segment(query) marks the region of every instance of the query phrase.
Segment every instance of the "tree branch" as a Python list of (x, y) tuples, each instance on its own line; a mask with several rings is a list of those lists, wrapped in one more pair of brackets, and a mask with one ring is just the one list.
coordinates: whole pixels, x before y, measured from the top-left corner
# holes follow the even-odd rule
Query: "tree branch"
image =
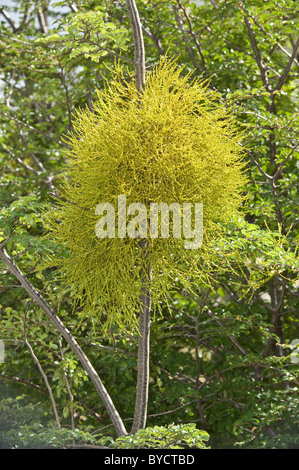
[(146, 28), (142, 25), (142, 29), (144, 33), (148, 38), (152, 40), (156, 47), (160, 55), (165, 55), (165, 52), (161, 44), (161, 43), (160, 39), (155, 36), (150, 30)]
[(180, 9), (182, 10), (186, 20), (187, 20), (188, 26), (188, 31), (190, 35), (191, 35), (196, 46), (198, 52), (201, 59), (202, 65), (203, 70), (206, 70), (206, 66), (204, 57), (203, 55), (201, 46), (197, 38), (197, 36), (193, 29), (192, 25), (191, 20), (186, 9), (180, 0), (177, 0), (177, 3)]
[(293, 47), (293, 52), (289, 59), (287, 66), (286, 66), (284, 71), (281, 76), (277, 85), (274, 91), (277, 91), (281, 89), (285, 81), (287, 76), (289, 73), (293, 63), (296, 57), (299, 47), (299, 36), (297, 40)]
[(38, 7), (37, 16), (38, 14), (38, 19), (40, 26), (41, 32), (45, 34), (48, 34), (49, 30), (48, 31), (48, 26), (46, 16), (43, 11), (41, 7)]
[(259, 68), (262, 80), (263, 83), (266, 89), (266, 90), (270, 92), (268, 79), (266, 71), (266, 69), (263, 64), (259, 51), (255, 37), (253, 29), (251, 23), (247, 17), (246, 18), (245, 12), (243, 6), (240, 7), (243, 11), (245, 23), (248, 31), (250, 40), (254, 54), (256, 62)]
[(89, 360), (75, 339), (56, 314), (41, 295), (30, 282), (7, 253), (4, 248), (0, 248), (0, 259), (6, 264), (10, 271), (20, 282), (32, 298), (46, 314), (51, 321), (67, 342), (79, 360), (82, 366), (89, 376), (102, 400), (119, 436), (128, 434), (121, 419), (113, 403), (111, 398), (96, 371), (91, 364)]
[(23, 330), (24, 342), (29, 351), (39, 370), (45, 383), (47, 389), (51, 400), (54, 413), (58, 429), (61, 430), (61, 426), (55, 400), (53, 394), (52, 390), (49, 383), (47, 376), (44, 371), (42, 367), (40, 362), (35, 354), (31, 345), (28, 340), (26, 330), (26, 324), (28, 307), (27, 309), (24, 316), (23, 323)]
[(13, 31), (13, 33), (16, 33), (18, 30), (17, 26), (15, 24), (8, 13), (4, 8), (0, 8), (2, 9), (0, 11), (11, 27)]
[(145, 54), (143, 37), (142, 28), (135, 0), (126, 0), (127, 7), (130, 20), (133, 32), (134, 42), (134, 50), (135, 72), (135, 77), (136, 87), (139, 92), (142, 93), (145, 87)]

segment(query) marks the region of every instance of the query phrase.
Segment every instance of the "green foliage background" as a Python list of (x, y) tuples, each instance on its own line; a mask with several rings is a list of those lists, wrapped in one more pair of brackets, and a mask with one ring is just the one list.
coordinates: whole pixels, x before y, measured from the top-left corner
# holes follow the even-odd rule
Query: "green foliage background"
[[(212, 1), (153, 1), (137, 1), (144, 30), (148, 71), (152, 69), (162, 55), (175, 56), (187, 73), (195, 69), (195, 76), (209, 80), (209, 90), (218, 90), (223, 105), (230, 107), (248, 136), (243, 141), (247, 175), (245, 218), (237, 217), (225, 228), (227, 234), (217, 241), (212, 265), (203, 263), (200, 269), (210, 274), (210, 284), (199, 282), (190, 294), (178, 282), (172, 286), (174, 292), (168, 301), (171, 313), (163, 301), (160, 306), (164, 317), (157, 317), (152, 325), (148, 427), (195, 423), (198, 430), (206, 430), (210, 436), (209, 445), (213, 448), (229, 447), (298, 448), (298, 365), (291, 342), (299, 337), (298, 318), (298, 87), (298, 13), (294, 1)], [(7, 238), (5, 248), (49, 302), (76, 337), (102, 378), (126, 423), (132, 419), (136, 381), (137, 335), (129, 329), (125, 333), (112, 324), (104, 338), (88, 319), (80, 323), (82, 304), (73, 309), (75, 292), (58, 278), (52, 268), (43, 269), (41, 262), (49, 255), (68, 257), (68, 249), (45, 237), (43, 215), (51, 206), (63, 179), (69, 149), (62, 136), (73, 132), (73, 113), (97, 100), (96, 89), (102, 90), (112, 75), (116, 57), (129, 69), (125, 78), (130, 79), (133, 69), (133, 51), (130, 25), (123, 2), (97, 2), (49, 5), (47, 1), (16, 0), (12, 9), (1, 7), (0, 46), (1, 79), (0, 144), (0, 198), (2, 203), (0, 225), (1, 243)], [(1, 338), (5, 343), (5, 362), (0, 364), (1, 419), (0, 434), (2, 447), (63, 446), (82, 445), (115, 446), (115, 437), (106, 412), (81, 366), (44, 315), (1, 264)], [(25, 312), (28, 339), (50, 382), (63, 428), (59, 433), (56, 429), (52, 407), (44, 382), (24, 343)]]

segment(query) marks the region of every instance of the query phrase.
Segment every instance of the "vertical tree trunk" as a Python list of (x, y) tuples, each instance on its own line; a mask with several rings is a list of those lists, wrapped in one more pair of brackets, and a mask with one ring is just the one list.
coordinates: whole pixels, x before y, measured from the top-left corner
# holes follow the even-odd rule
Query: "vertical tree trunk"
[(144, 252), (145, 257), (144, 261), (142, 283), (142, 292), (140, 298), (139, 327), (138, 350), (137, 379), (135, 408), (133, 426), (132, 424), (131, 434), (135, 434), (140, 429), (144, 429), (146, 425), (148, 400), (149, 380), (149, 369), (150, 347), (150, 324), (151, 302), (150, 288), (151, 280), (150, 266), (147, 261), (148, 255), (146, 245), (147, 247), (147, 243), (139, 243)]
[(136, 392), (136, 399), (133, 425), (130, 433), (135, 434), (140, 429), (144, 429), (146, 425), (148, 399), (149, 377), (149, 367), (150, 345), (150, 317), (151, 303), (150, 292), (145, 286), (141, 297), (141, 301), (143, 304), (140, 309), (139, 328), (138, 353), (138, 372)]
[[(144, 240), (139, 243), (140, 248), (144, 251), (144, 262), (142, 280), (143, 285), (140, 300), (141, 305), (139, 315), (138, 363), (138, 371), (136, 393), (136, 399), (133, 425), (130, 433), (134, 434), (140, 429), (144, 429), (146, 425), (148, 399), (149, 377), (150, 336), (150, 320), (151, 304), (150, 285), (151, 281), (150, 268), (148, 264), (147, 244)], [(134, 42), (135, 80), (137, 90), (142, 95), (145, 85), (145, 53), (142, 29), (136, 4), (134, 0), (126, 0), (128, 11), (133, 32)]]
[(143, 37), (142, 29), (138, 12), (135, 0), (126, 0), (127, 7), (130, 20), (133, 32), (134, 44), (134, 51), (135, 73), (135, 81), (137, 90), (142, 94), (145, 87), (145, 53)]

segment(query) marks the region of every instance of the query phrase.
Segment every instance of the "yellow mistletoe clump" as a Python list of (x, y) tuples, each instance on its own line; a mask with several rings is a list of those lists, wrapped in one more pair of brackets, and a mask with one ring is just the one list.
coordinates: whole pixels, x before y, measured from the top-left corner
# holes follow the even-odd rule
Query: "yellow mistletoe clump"
[[(242, 200), (241, 192), (245, 182), (240, 137), (233, 117), (220, 102), (218, 95), (197, 79), (191, 80), (190, 75), (184, 76), (174, 62), (163, 60), (146, 78), (146, 87), (141, 97), (138, 93), (133, 80), (125, 81), (121, 68), (103, 92), (98, 92), (98, 99), (91, 112), (87, 108), (78, 112), (74, 124), (74, 130), (68, 142), (70, 146), (69, 161), (56, 209), (49, 216), (50, 235), (69, 248), (69, 256), (58, 260), (64, 283), (72, 286), (83, 310), (80, 314), (91, 316), (104, 324), (106, 328), (112, 323), (137, 325), (137, 315), (145, 272), (153, 301), (166, 299), (177, 282), (188, 288), (202, 275), (201, 264), (209, 258), (209, 241), (217, 236), (221, 225), (229, 220), (237, 212)], [(181, 237), (171, 229), (168, 237), (152, 236), (150, 208), (153, 203), (170, 205), (176, 202), (181, 208), (187, 203), (193, 208), (201, 202), (203, 213), (203, 244), (195, 249), (186, 249), (186, 237), (182, 228)], [(136, 203), (135, 210), (127, 213), (127, 226), (121, 226), (119, 198), (128, 205)], [(96, 208), (103, 203), (109, 203), (114, 209), (109, 214)], [(100, 239), (96, 232), (96, 226), (107, 229), (107, 236)], [(137, 234), (135, 238), (127, 236), (130, 230)], [(159, 234), (164, 227), (159, 218)], [(175, 215), (170, 211), (170, 221), (174, 222)], [(192, 226), (196, 217), (192, 211)], [(109, 223), (115, 221), (115, 228)]]

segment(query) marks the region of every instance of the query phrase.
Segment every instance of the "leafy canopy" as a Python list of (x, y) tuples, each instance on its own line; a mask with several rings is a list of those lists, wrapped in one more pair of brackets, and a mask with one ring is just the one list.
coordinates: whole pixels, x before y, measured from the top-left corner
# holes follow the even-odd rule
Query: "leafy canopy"
[(166, 427), (156, 426), (147, 428), (143, 430), (139, 430), (135, 435), (123, 436), (115, 440), (115, 448), (126, 449), (140, 449), (144, 448), (167, 449), (177, 449), (192, 448), (209, 449), (205, 441), (209, 441), (209, 436), (207, 432), (196, 429), (196, 425), (194, 424), (185, 424), (179, 425), (171, 424)]

